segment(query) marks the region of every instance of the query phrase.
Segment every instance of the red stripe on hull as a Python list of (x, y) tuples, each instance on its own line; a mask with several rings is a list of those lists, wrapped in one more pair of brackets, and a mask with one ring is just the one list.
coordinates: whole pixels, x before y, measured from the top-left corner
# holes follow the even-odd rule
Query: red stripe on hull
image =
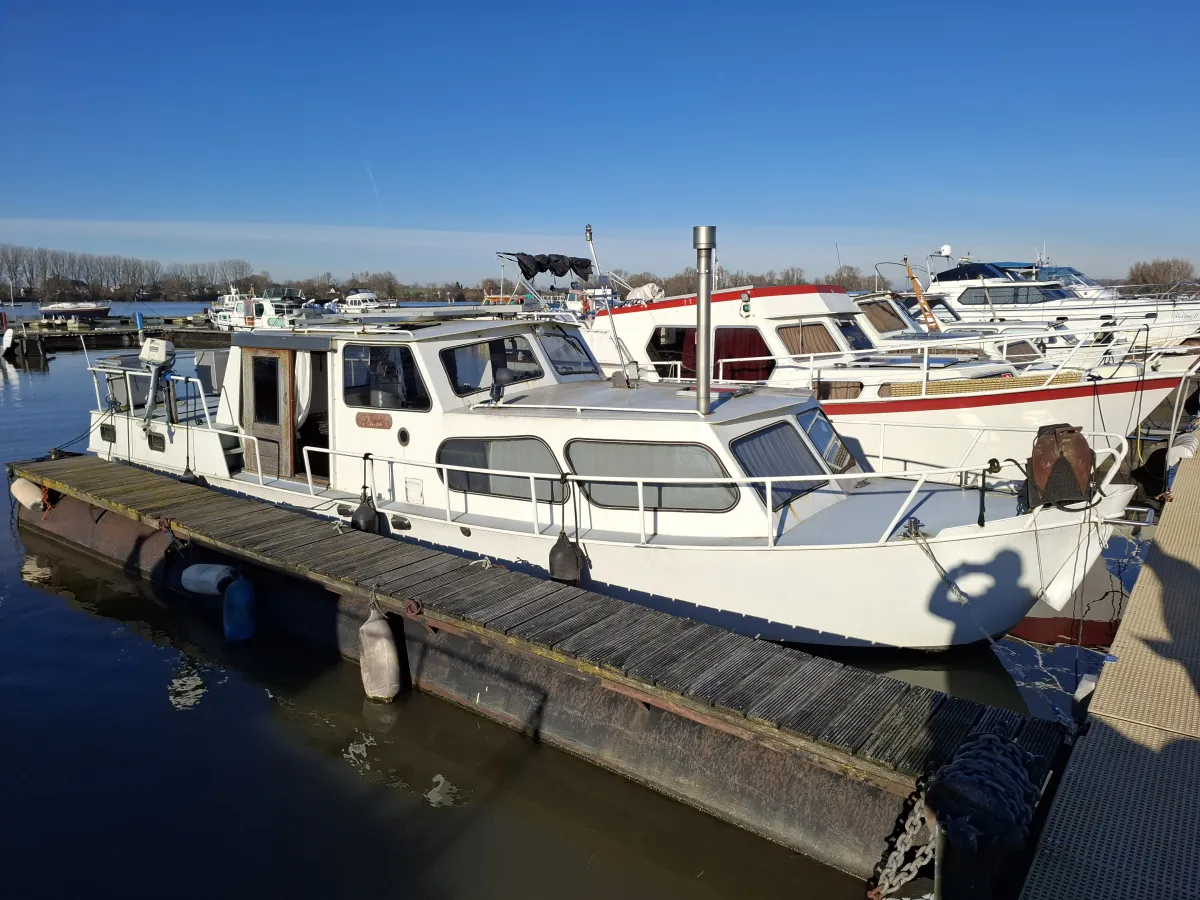
[(1118, 383), (1090, 382), (1083, 385), (1025, 389), (918, 398), (907, 400), (874, 400), (862, 402), (837, 402), (823, 401), (822, 406), (829, 415), (851, 415), (884, 412), (902, 412), (973, 408), (1102, 395), (1175, 387), (1180, 381), (1179, 376), (1143, 380), (1135, 379)]
[[(746, 290), (734, 290), (715, 292), (712, 296), (712, 302), (726, 302), (740, 299), (743, 293), (748, 293), (752, 299), (765, 297), (810, 294), (817, 293), (846, 293), (845, 288), (837, 285), (797, 285), (750, 288)], [(629, 313), (672, 309), (696, 305), (696, 295), (688, 295), (680, 298), (662, 301), (653, 301), (645, 305), (636, 305), (620, 307), (611, 310), (611, 314), (617, 315)], [(602, 309), (596, 313), (598, 318), (609, 314), (610, 310)]]
[(1110, 646), (1120, 623), (1094, 620), (1079, 620), (1066, 617), (1041, 617), (1031, 616), (1024, 619), (1009, 631), (1013, 636), (1036, 643), (1049, 644), (1080, 643), (1084, 646), (1104, 648)]

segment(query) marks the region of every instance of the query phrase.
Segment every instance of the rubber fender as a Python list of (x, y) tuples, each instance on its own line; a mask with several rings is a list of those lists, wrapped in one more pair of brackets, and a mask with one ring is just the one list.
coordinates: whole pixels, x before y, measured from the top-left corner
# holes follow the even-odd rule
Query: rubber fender
[(11, 483), (10, 490), (13, 496), (23, 507), (32, 512), (43, 512), (42, 490), (39, 486), (28, 480), (22, 478), (18, 478)]
[(216, 564), (196, 564), (188, 567), (181, 573), (181, 581), (183, 588), (191, 593), (215, 596), (221, 596), (225, 589), (236, 577), (236, 573), (232, 566)]
[(370, 700), (390, 701), (400, 692), (400, 669), (398, 653), (391, 627), (386, 615), (377, 608), (373, 607), (368, 617), (359, 630), (360, 644), (360, 669), (365, 693)]
[(255, 592), (253, 584), (247, 578), (237, 578), (224, 590), (223, 605), (223, 627), (226, 640), (230, 642), (240, 642), (248, 640), (255, 635)]

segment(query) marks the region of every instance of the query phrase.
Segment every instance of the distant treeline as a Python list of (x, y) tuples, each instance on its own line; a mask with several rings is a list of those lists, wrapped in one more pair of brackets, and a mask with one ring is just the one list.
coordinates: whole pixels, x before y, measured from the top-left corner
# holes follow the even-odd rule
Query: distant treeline
[[(44, 300), (71, 299), (123, 299), (210, 300), (232, 287), (259, 294), (275, 283), (267, 271), (258, 271), (245, 259), (170, 264), (119, 255), (101, 255), (0, 243), (0, 279), (10, 285), (15, 296)], [(375, 272), (363, 271), (343, 279), (326, 272), (307, 278), (281, 282), (284, 286), (300, 288), (308, 298), (325, 300), (344, 295), (351, 288), (368, 288), (382, 298), (406, 300), (471, 300), (501, 291), (500, 279), (488, 277), (469, 288), (458, 282), (403, 283), (392, 271)], [(1158, 258), (1133, 264), (1123, 284), (1169, 284), (1196, 279), (1195, 265), (1182, 258)], [(719, 269), (717, 286), (809, 284), (804, 268), (796, 266), (757, 273)], [(648, 271), (633, 273), (619, 269), (614, 272), (634, 287), (655, 281), (669, 295), (693, 292), (696, 286), (696, 270), (690, 267), (665, 277)], [(812, 279), (812, 283), (841, 285), (848, 290), (889, 289), (891, 282), (854, 266), (842, 265), (831, 273)], [(505, 292), (512, 291), (512, 281), (503, 285)], [(1103, 283), (1123, 283), (1102, 278)]]
[(45, 300), (86, 298), (95, 299), (129, 299), (152, 296), (170, 299), (192, 299), (215, 295), (217, 288), (250, 277), (254, 271), (251, 264), (241, 259), (193, 263), (164, 263), (119, 255), (100, 255), (0, 243), (0, 277), (11, 286), (14, 295)]

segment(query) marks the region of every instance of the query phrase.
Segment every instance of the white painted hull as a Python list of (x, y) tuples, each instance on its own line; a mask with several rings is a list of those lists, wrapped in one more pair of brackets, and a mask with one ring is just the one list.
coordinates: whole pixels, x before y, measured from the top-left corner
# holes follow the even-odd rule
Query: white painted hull
[[(1005, 633), (1026, 617), (1039, 593), (1064, 604), (1098, 555), (1111, 526), (1081, 527), (1079, 516), (1044, 508), (1035, 515), (991, 519), (983, 529), (973, 524), (944, 529), (928, 541), (940, 564), (973, 601), (965, 607), (951, 600), (951, 593), (920, 546), (906, 540), (877, 544), (753, 546), (706, 542), (700, 545), (659, 544), (660, 536), (643, 545), (632, 541), (580, 540), (589, 562), (585, 587), (752, 635), (815, 644), (940, 649)], [(138, 426), (118, 422), (113, 445), (93, 437), (93, 449), (124, 458), (131, 444), (134, 460), (179, 474), (187, 463), (214, 486), (338, 518), (329, 495), (312, 496), (303, 490), (233, 478), (217, 467), (219, 434), (195, 427), (189, 446), (182, 427), (170, 430), (164, 452), (150, 452)], [(401, 537), (543, 575), (559, 526), (550, 525), (547, 506), (540, 534), (495, 528), (457, 517), (453, 521), (416, 516), (402, 506), (380, 506), (385, 513), (405, 514), (412, 526)], [(1134, 490), (1129, 486), (1113, 486), (1095, 513), (1099, 517), (1121, 515)], [(351, 509), (357, 501), (345, 498), (341, 502)], [(93, 413), (93, 425), (105, 415)]]
[(1090, 430), (1129, 434), (1177, 387), (1180, 377), (1159, 375), (1140, 381), (1104, 382), (956, 396), (869, 401), (826, 401), (821, 404), (853, 451), (855, 446), (876, 472), (986, 464), (991, 458), (1024, 460), (1028, 456), (1036, 429), (1046, 425), (1064, 423)]

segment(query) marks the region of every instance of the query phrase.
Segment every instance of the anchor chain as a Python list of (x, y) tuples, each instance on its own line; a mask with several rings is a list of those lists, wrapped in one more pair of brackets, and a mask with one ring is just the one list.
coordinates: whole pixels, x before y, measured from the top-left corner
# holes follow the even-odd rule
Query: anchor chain
[(903, 828), (877, 877), (875, 886), (867, 892), (867, 900), (880, 900), (915, 878), (920, 869), (934, 859), (936, 845), (932, 837), (927, 843), (919, 845), (913, 858), (906, 864), (905, 860), (913, 846), (913, 842), (925, 824), (925, 796), (923, 790), (917, 797), (904, 823)]

